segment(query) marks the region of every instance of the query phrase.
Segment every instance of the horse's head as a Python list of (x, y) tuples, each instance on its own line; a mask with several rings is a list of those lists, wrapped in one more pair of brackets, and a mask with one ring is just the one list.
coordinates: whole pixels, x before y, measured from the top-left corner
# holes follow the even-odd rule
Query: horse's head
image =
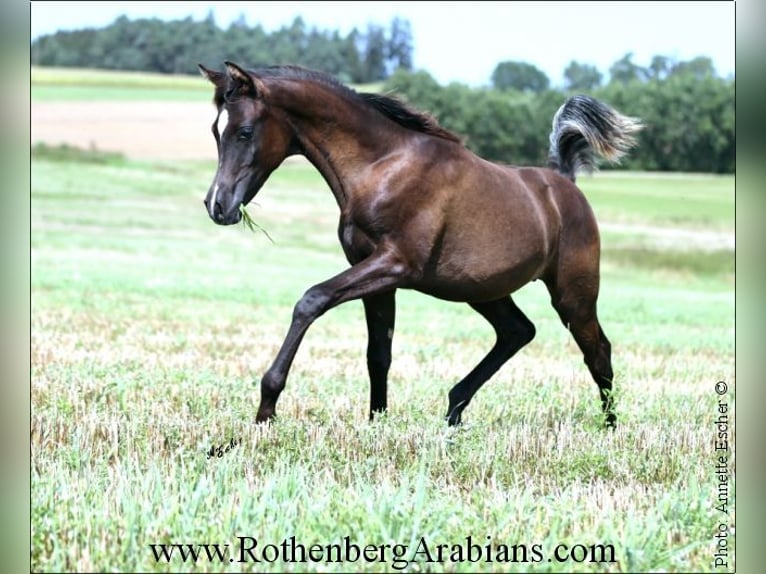
[(218, 168), (204, 202), (210, 217), (216, 224), (227, 225), (239, 222), (242, 216), (240, 206), (245, 205), (255, 196), (271, 173), (290, 152), (292, 137), (291, 129), (287, 123), (279, 120), (266, 103), (268, 89), (261, 80), (234, 64), (226, 62), (226, 72), (218, 72), (199, 66), (202, 73), (215, 87), (214, 101), (218, 111), (212, 130), (218, 149)]

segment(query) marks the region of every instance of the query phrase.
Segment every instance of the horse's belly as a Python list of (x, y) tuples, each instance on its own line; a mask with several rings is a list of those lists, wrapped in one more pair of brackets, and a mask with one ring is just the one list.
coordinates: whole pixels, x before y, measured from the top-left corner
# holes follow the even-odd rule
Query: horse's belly
[(433, 273), (427, 273), (413, 287), (420, 291), (439, 298), (452, 301), (475, 302), (495, 300), (508, 295), (539, 277), (544, 269), (546, 260), (544, 253), (540, 251), (525, 257), (518, 257), (511, 259), (494, 259), (495, 255), (489, 254), (485, 257), (468, 255), (451, 257), (437, 265)]
[(504, 297), (543, 275), (547, 270), (558, 244), (556, 211), (549, 209), (549, 203), (526, 193), (513, 194), (499, 191), (497, 187), (484, 189), (479, 203), (476, 195), (467, 195), (456, 198), (442, 232), (434, 242), (430, 260), (417, 289), (443, 299), (472, 302), (488, 301)]

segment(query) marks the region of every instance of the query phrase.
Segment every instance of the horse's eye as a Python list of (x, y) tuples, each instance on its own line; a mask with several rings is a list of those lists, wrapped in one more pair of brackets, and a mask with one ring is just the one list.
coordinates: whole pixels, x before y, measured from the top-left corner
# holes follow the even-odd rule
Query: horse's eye
[(237, 136), (238, 140), (243, 141), (248, 141), (252, 139), (253, 135), (253, 131), (252, 127), (243, 127), (238, 130)]

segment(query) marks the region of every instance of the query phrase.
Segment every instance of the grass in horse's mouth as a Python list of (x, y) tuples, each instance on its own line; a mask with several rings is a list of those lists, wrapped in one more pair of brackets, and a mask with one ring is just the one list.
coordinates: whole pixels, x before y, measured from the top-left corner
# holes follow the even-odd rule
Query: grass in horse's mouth
[(261, 231), (273, 244), (274, 242), (268, 232), (254, 221), (245, 208), (244, 204), (240, 204), (239, 210), (242, 215), (242, 221), (244, 225), (254, 232), (257, 229)]

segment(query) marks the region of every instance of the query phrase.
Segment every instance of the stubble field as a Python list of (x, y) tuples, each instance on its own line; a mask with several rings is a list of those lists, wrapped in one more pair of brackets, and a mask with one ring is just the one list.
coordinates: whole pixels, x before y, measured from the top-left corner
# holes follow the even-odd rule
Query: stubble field
[[(579, 180), (602, 225), (603, 261), (599, 315), (612, 343), (620, 426), (613, 432), (600, 431), (597, 392), (573, 340), (558, 321), (542, 284), (530, 284), (514, 297), (537, 327), (537, 337), (483, 387), (465, 413), (462, 428), (445, 427), (446, 393), (493, 345), (491, 328), (466, 306), (441, 302), (416, 293), (400, 291), (387, 416), (367, 422), (366, 336), (361, 304), (355, 301), (331, 311), (312, 326), (299, 352), (272, 426), (254, 425), (259, 380), (278, 350), (296, 301), (307, 288), (346, 267), (335, 233), (338, 212), (326, 185), (307, 163), (290, 160), (273, 175), (249, 211), (276, 243), (242, 228), (218, 228), (208, 219), (201, 202), (215, 169), (214, 144), (208, 128), (213, 116), (207, 93), (185, 84), (155, 101), (127, 79), (115, 89), (70, 78), (82, 97), (49, 77), (33, 85), (33, 141), (49, 142), (32, 151), (32, 389), (32, 569), (48, 571), (292, 571), (407, 570), (412, 571), (709, 571), (717, 551), (733, 571), (735, 543), (734, 181), (731, 177), (606, 172)], [(377, 547), (354, 561), (313, 561), (309, 547)], [(159, 137), (172, 143), (178, 155), (152, 153)], [(74, 126), (70, 135), (52, 135), (58, 117)], [(305, 563), (289, 561), (296, 544), (306, 547)], [(75, 114), (104, 105), (101, 120)], [(164, 119), (136, 123), (151, 108)], [(62, 141), (92, 150), (57, 149)], [(45, 117), (50, 104), (64, 110)]]

